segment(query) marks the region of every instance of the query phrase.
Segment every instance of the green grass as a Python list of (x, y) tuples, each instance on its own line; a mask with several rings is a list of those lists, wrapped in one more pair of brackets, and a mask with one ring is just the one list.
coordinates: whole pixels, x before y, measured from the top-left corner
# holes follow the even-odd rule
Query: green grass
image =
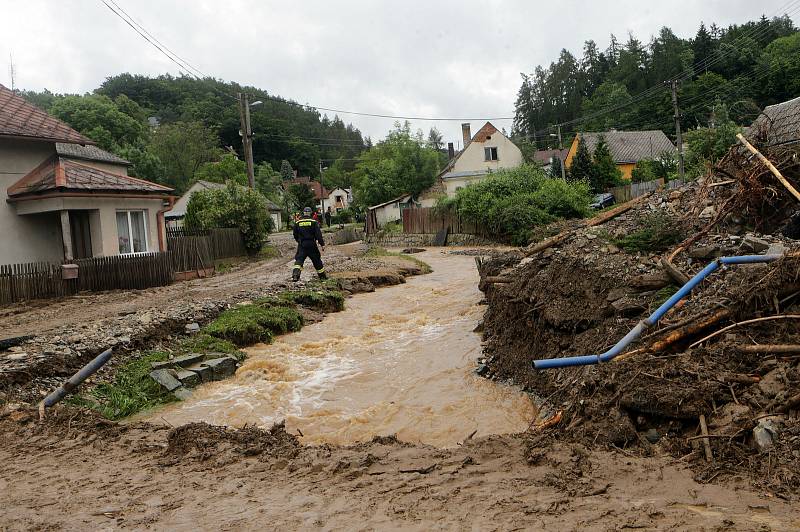
[(660, 306), (678, 291), (678, 287), (674, 285), (669, 285), (657, 291), (655, 295), (652, 303), (655, 308), (657, 308)]
[(260, 259), (271, 259), (276, 258), (281, 256), (280, 252), (276, 246), (270, 245), (264, 245), (260, 250), (258, 255)]
[(239, 346), (246, 346), (261, 342), (270, 343), (275, 335), (299, 330), (303, 324), (303, 318), (296, 309), (288, 306), (272, 306), (262, 301), (261, 304), (254, 304), (237, 307), (223, 312), (220, 316), (204, 328), (203, 332), (215, 338), (225, 340)]
[(192, 353), (221, 353), (228, 354), (235, 357), (239, 360), (244, 360), (245, 354), (233, 343), (229, 341), (211, 336), (211, 335), (201, 332), (201, 333), (190, 336), (180, 340), (177, 346), (177, 355), (182, 355)]
[(74, 396), (67, 401), (72, 404), (90, 408), (99, 412), (108, 419), (116, 420), (127, 417), (140, 411), (177, 400), (173, 395), (165, 391), (148, 376), (151, 370), (150, 363), (168, 360), (170, 354), (160, 351), (151, 351), (140, 358), (129, 362), (118, 369), (113, 382), (99, 384), (86, 394)]
[(434, 270), (427, 263), (413, 256), (405, 254), (389, 251), (384, 248), (375, 246), (376, 247), (370, 247), (365, 254), (366, 257), (396, 257), (411, 262), (420, 267), (424, 274), (430, 273)]
[(645, 216), (640, 222), (642, 229), (620, 238), (610, 239), (614, 244), (630, 253), (637, 252), (655, 252), (664, 251), (681, 240), (682, 236), (679, 230), (668, 216), (656, 213)]
[(231, 263), (223, 262), (221, 262), (215, 265), (215, 272), (221, 274), (227, 273), (232, 270), (233, 266)]
[(344, 295), (339, 291), (326, 288), (315, 289), (314, 287), (296, 291), (288, 291), (281, 293), (279, 297), (285, 301), (326, 312), (337, 312), (344, 309)]

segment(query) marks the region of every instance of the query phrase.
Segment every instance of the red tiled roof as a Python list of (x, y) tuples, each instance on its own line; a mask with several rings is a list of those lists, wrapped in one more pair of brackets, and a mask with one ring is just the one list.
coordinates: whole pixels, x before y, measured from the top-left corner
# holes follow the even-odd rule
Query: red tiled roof
[(7, 192), (10, 200), (24, 196), (50, 192), (96, 192), (166, 194), (173, 190), (168, 187), (136, 178), (98, 169), (75, 161), (54, 157), (47, 160), (10, 187)]
[(56, 119), (4, 86), (0, 84), (0, 136), (25, 137), (50, 141), (83, 144), (94, 144), (94, 142), (79, 133), (60, 120)]
[(318, 181), (312, 181), (310, 177), (297, 177), (287, 181), (288, 186), (300, 184), (305, 185), (311, 190), (314, 195), (314, 199), (318, 201), (321, 199), (328, 199), (330, 192)]
[(486, 142), (487, 138), (499, 131), (488, 121), (472, 138), (472, 142), (477, 142), (482, 143)]

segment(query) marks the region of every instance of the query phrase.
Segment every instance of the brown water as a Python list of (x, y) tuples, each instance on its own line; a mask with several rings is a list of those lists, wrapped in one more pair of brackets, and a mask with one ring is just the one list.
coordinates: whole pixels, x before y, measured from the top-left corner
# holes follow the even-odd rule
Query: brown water
[(482, 315), (474, 258), (466, 256), (446, 255), (436, 250), (417, 255), (433, 267), (434, 273), (409, 279), (407, 283), (351, 297), (344, 312), (327, 315), (322, 322), (303, 328), (301, 332), (282, 336), (273, 345), (258, 345), (247, 349), (249, 357), (232, 379), (200, 386), (188, 400), (170, 405), (148, 415), (152, 422), (163, 420), (175, 425), (198, 421), (239, 427), (246, 423), (268, 426), (285, 418), (288, 431), (302, 434), (305, 443), (347, 444), (368, 440), (377, 435), (396, 434), (402, 441), (419, 442), (444, 447), (453, 446), (476, 430), (476, 436), (524, 431), (536, 413), (532, 402), (519, 390), (474, 376), (475, 360), (480, 354), (480, 337), (472, 331)]

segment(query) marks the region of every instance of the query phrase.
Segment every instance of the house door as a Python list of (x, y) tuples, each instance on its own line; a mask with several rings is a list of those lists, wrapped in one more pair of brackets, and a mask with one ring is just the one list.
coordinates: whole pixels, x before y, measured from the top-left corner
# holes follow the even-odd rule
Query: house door
[(92, 258), (92, 248), (90, 224), (89, 215), (89, 211), (69, 211), (70, 227), (72, 242), (73, 257), (77, 259)]

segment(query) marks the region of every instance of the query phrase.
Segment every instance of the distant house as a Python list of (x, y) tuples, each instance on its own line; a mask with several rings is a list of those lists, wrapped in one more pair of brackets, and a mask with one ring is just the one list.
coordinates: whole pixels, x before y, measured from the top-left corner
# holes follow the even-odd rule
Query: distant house
[(472, 137), (469, 123), (462, 124), (462, 134), (465, 147), (459, 153), (454, 155), (437, 178), (433, 186), (420, 194), (419, 201), (426, 207), (434, 205), (439, 197), (444, 196), (453, 197), (458, 190), (470, 184), (483, 180), (492, 171), (520, 166), (523, 162), (522, 152), (512, 141), (488, 121), (484, 126)]
[(307, 176), (302, 176), (300, 177), (294, 177), (293, 179), (285, 181), (283, 185), (284, 190), (288, 190), (293, 185), (305, 185), (313, 194), (317, 209), (324, 212), (329, 204), (327, 200), (330, 193), (319, 181), (312, 180), (312, 178)]
[(405, 194), (383, 203), (369, 207), (367, 211), (367, 230), (371, 233), (378, 229), (383, 227), (388, 223), (402, 221), (402, 210), (416, 205), (411, 194)]
[(756, 119), (747, 131), (747, 136), (754, 138), (762, 137), (766, 145), (771, 146), (800, 143), (800, 96), (788, 101), (768, 106), (764, 110)]
[(97, 148), (92, 141), (28, 102), (0, 84), (0, 201), (0, 264), (44, 261), (57, 263), (80, 258), (141, 253), (166, 249), (163, 214), (172, 198), (171, 189), (165, 186), (128, 176), (129, 162)]
[(352, 194), (350, 189), (337, 188), (332, 190), (328, 193), (323, 211), (326, 211), (329, 206), (334, 213), (335, 213), (348, 208), (351, 202)]
[(593, 154), (601, 136), (604, 137), (615, 163), (622, 173), (624, 179), (631, 179), (632, 171), (638, 161), (646, 159), (654, 159), (666, 152), (673, 153), (677, 150), (674, 145), (661, 130), (635, 131), (617, 131), (613, 130), (606, 132), (591, 132), (579, 133), (573, 141), (566, 158), (566, 168), (570, 167), (578, 146), (579, 139), (585, 142), (589, 152)]
[(544, 168), (544, 170), (549, 171), (557, 158), (563, 165), (569, 151), (568, 149), (550, 149), (548, 150), (537, 150), (533, 156), (535, 162)]
[[(218, 183), (202, 180), (198, 180), (176, 201), (172, 209), (164, 215), (170, 227), (177, 228), (183, 226), (183, 220), (186, 215), (186, 209), (193, 194), (199, 191), (221, 189), (225, 188), (225, 184)], [(280, 207), (268, 199), (267, 202), (267, 208), (276, 228), (282, 228), (282, 212)]]

